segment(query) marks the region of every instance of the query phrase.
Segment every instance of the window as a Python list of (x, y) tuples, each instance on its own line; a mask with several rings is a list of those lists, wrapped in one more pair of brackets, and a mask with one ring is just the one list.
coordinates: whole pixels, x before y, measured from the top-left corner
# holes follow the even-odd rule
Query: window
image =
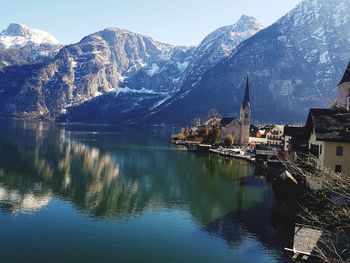
[(322, 155), (322, 145), (320, 145), (320, 155)]
[(342, 169), (342, 166), (340, 165), (335, 165), (335, 172), (340, 173), (341, 173)]
[(314, 155), (317, 159), (319, 156), (319, 151), (320, 153), (319, 149), (319, 145), (313, 144), (311, 144), (310, 147), (310, 154)]
[(336, 155), (339, 156), (343, 156), (343, 147), (341, 146), (337, 146), (336, 149)]

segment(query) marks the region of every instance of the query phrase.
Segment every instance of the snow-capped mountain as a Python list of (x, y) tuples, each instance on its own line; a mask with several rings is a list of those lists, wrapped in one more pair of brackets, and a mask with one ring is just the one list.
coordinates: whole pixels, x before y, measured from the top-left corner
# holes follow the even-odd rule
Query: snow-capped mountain
[(265, 29), (252, 17), (244, 16), (234, 25), (221, 28), (213, 32), (196, 48), (177, 47), (157, 42), (151, 38), (120, 29), (109, 28), (83, 38), (79, 43), (63, 47), (56, 56), (43, 62), (14, 67), (6, 67), (0, 71), (0, 113), (11, 116), (55, 118), (59, 116), (85, 122), (120, 122), (189, 124), (194, 118), (204, 116), (210, 108), (216, 108), (224, 115), (233, 115), (238, 113), (242, 97), (244, 80), (249, 73), (253, 119), (261, 121), (304, 121), (308, 108), (315, 107), (328, 106), (336, 95), (336, 87), (350, 59), (350, 0), (305, 0), (278, 21)]
[(186, 74), (187, 80), (186, 78), (187, 86), (191, 85), (200, 79), (201, 75), (207, 70), (215, 65), (224, 58), (228, 57), (237, 46), (242, 42), (255, 34), (265, 27), (255, 18), (251, 16), (243, 15), (235, 24), (221, 27), (208, 35), (200, 44), (196, 49), (194, 53), (193, 58), (190, 62), (187, 69)]
[(302, 2), (291, 11), (268, 28), (262, 30), (236, 47), (228, 58), (220, 62), (201, 76), (201, 80), (192, 87), (184, 88), (185, 92), (176, 94), (171, 100), (158, 107), (148, 121), (156, 122), (187, 123), (198, 117), (204, 116), (209, 108), (217, 108), (223, 115), (234, 114), (238, 112), (243, 93), (243, 86), (244, 80), (249, 72), (251, 88), (251, 102), (253, 110), (253, 119), (263, 121), (304, 121), (308, 109), (312, 107), (328, 107), (337, 93), (337, 85), (350, 59), (350, 0), (307, 0)]
[[(264, 27), (254, 17), (243, 15), (235, 24), (219, 28), (210, 34), (203, 40), (199, 46), (182, 55), (183, 59), (179, 62), (176, 62), (178, 68), (184, 71), (176, 77), (172, 76), (168, 81), (174, 81), (175, 85), (172, 90), (167, 92), (162, 96), (158, 97), (154, 94), (148, 93), (148, 100), (143, 94), (138, 94), (138, 102), (128, 106), (130, 96), (124, 93), (115, 98), (111, 94), (107, 94), (83, 105), (70, 109), (71, 117), (83, 121), (90, 121), (94, 122), (103, 121), (110, 122), (113, 118), (113, 121), (132, 121), (142, 115), (148, 114), (156, 110), (157, 106), (165, 102), (170, 104), (173, 97), (175, 100), (178, 96), (173, 96), (176, 91), (182, 96), (186, 90), (190, 90), (194, 83), (198, 82), (205, 71), (214, 66), (223, 59), (229, 56), (234, 48), (239, 44), (256, 33)], [(127, 78), (126, 83), (128, 87), (132, 82), (134, 89), (144, 82), (138, 78)], [(153, 74), (154, 71), (158, 72), (158, 65), (154, 64), (146, 72)], [(153, 78), (146, 78), (152, 81), (152, 86), (157, 87), (163, 84)], [(140, 71), (139, 75), (145, 75), (145, 71)], [(157, 74), (162, 78), (168, 75)], [(109, 105), (101, 109), (101, 105), (105, 105)]]
[(22, 24), (11, 23), (8, 27), (0, 33), (0, 68), (5, 66), (26, 64), (27, 63), (34, 63), (41, 62), (57, 54), (61, 46), (58, 40), (50, 34), (44, 31), (36, 29), (32, 29)]
[(21, 24), (11, 23), (5, 30), (0, 33), (0, 43), (5, 49), (10, 48), (18, 48), (23, 47), (29, 44), (34, 44), (38, 45), (43, 44), (60, 45), (59, 41), (52, 35), (44, 31), (36, 29), (32, 29), (26, 26)]
[[(106, 93), (112, 98), (121, 97), (126, 94), (136, 95), (128, 100), (129, 106), (123, 110), (138, 107), (140, 98), (144, 99), (148, 96), (157, 97), (153, 102), (153, 107), (176, 92), (178, 84), (186, 68), (187, 61), (191, 55), (192, 49), (177, 47), (155, 41), (151, 38), (116, 28), (109, 28), (83, 38), (79, 43), (63, 47), (52, 60), (42, 65), (25, 66), (19, 69), (5, 68), (4, 72), (0, 74), (0, 101), (3, 101), (3, 112), (23, 117), (44, 117), (53, 118), (66, 112), (67, 107), (81, 104)], [(17, 79), (15, 75), (17, 71), (21, 71), (22, 77)]]

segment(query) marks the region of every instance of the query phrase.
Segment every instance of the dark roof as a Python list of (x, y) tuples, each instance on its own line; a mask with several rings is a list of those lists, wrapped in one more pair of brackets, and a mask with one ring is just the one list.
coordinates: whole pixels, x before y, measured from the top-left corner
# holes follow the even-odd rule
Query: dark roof
[(284, 135), (286, 135), (295, 138), (301, 138), (305, 137), (304, 131), (304, 127), (290, 126), (285, 126), (284, 129)]
[(253, 124), (250, 124), (250, 130), (258, 130), (259, 128)]
[(344, 109), (338, 108), (333, 109), (310, 109), (305, 129), (306, 135), (309, 138), (314, 128), (317, 140), (325, 141), (329, 141), (350, 142), (350, 111)]
[(223, 126), (223, 127), (227, 125), (232, 122), (235, 118), (231, 117), (224, 117), (226, 118), (222, 118), (220, 122), (221, 126)]
[(246, 84), (245, 88), (244, 95), (242, 103), (242, 106), (243, 108), (246, 107), (246, 106), (249, 102), (249, 81), (247, 76)]
[(346, 70), (342, 79), (338, 85), (338, 86), (344, 83), (349, 82), (350, 82), (350, 62)]

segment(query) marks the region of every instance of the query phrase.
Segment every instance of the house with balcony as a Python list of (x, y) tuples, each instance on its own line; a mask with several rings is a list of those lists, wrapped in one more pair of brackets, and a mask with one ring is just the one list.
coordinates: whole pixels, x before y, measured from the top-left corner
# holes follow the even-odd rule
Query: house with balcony
[(267, 145), (273, 147), (277, 147), (282, 148), (284, 143), (284, 136), (283, 138), (284, 130), (284, 126), (282, 125), (271, 125), (271, 126), (266, 132)]

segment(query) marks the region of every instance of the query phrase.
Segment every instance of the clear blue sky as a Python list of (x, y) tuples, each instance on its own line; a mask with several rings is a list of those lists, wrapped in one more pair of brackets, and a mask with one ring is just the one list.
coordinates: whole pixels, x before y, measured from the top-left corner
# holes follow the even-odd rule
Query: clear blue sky
[(294, 7), (301, 0), (0, 0), (0, 32), (12, 22), (20, 23), (50, 32), (64, 44), (77, 42), (84, 36), (109, 27), (116, 27), (125, 29), (150, 36), (159, 41), (180, 45), (197, 45), (206, 35), (220, 26), (232, 24), (243, 14), (253, 15), (266, 26), (271, 24)]

